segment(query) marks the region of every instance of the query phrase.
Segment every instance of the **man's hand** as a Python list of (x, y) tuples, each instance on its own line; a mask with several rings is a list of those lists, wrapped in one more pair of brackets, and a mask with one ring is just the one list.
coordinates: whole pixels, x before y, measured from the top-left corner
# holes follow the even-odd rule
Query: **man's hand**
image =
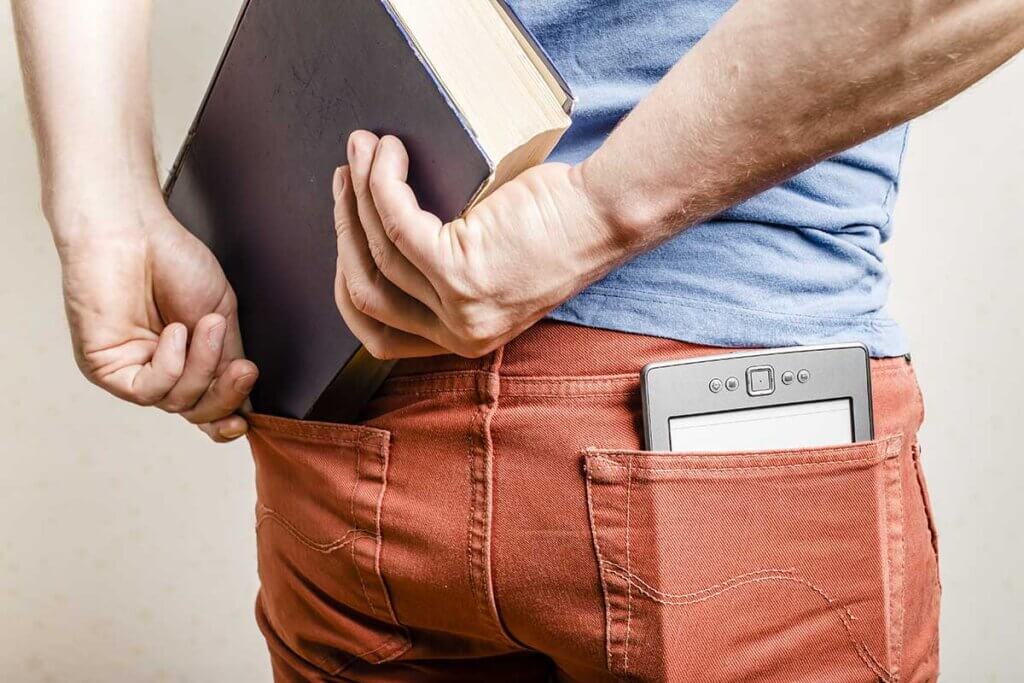
[(586, 194), (574, 167), (550, 163), (531, 169), (495, 191), (460, 219), (446, 224), (421, 208), (406, 181), (409, 161), (406, 150), (397, 137), (378, 138), (362, 130), (353, 134), (349, 142), (349, 166), (338, 169), (334, 178), (335, 218), (339, 256), (335, 291), (338, 307), (347, 324), (376, 358), (395, 358), (434, 355), (451, 352), (470, 357), (483, 355), (522, 332), (556, 306), (611, 269), (626, 256), (626, 250)]
[(110, 233), (101, 229), (76, 231), (85, 236), (72, 242), (58, 242), (62, 264), (65, 301), (77, 363), (89, 380), (117, 396), (140, 405), (153, 405), (185, 417), (217, 442), (229, 441), (246, 433), (246, 420), (235, 413), (244, 405), (256, 379), (258, 369), (243, 357), (234, 294), (213, 254), (161, 207), (154, 218), (140, 218), (140, 225)]
[(233, 293), (213, 255), (172, 217), (163, 201), (156, 170), (148, 88), (148, 42), (152, 0), (125, 3), (119, 0), (12, 0), (27, 98), (39, 151), (43, 206), (62, 261), (65, 301), (77, 363), (91, 381), (123, 399), (180, 413), (218, 442), (236, 438), (246, 431), (246, 421), (235, 412), (242, 408), (257, 376), (256, 366), (242, 358)]

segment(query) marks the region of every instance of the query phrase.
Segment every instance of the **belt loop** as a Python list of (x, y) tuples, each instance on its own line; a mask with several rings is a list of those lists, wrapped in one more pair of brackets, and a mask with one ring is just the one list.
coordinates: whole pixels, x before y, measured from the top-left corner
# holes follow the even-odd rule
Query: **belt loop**
[(481, 356), (478, 370), (491, 374), (500, 374), (500, 370), (503, 360), (505, 350), (508, 344), (503, 344), (489, 353)]

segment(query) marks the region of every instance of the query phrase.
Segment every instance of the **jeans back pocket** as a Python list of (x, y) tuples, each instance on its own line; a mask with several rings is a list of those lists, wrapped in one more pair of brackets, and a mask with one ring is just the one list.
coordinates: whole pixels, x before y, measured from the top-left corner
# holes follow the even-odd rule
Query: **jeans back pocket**
[(900, 659), (904, 554), (900, 455), (909, 456), (909, 446), (900, 434), (885, 439), (835, 447), (756, 453), (688, 454), (592, 449), (583, 452), (591, 527), (605, 600), (607, 666), (612, 673), (626, 680), (779, 681), (810, 680), (851, 681), (895, 680)]
[(261, 586), (256, 609), (269, 643), (282, 643), (288, 651), (329, 674), (337, 675), (357, 660), (378, 663), (399, 657), (410, 645), (406, 629), (398, 624), (380, 568), (381, 507), (386, 487), (390, 433), (368, 427), (308, 422), (258, 415), (252, 417), (249, 438), (256, 466), (257, 505), (256, 514), (258, 561)]

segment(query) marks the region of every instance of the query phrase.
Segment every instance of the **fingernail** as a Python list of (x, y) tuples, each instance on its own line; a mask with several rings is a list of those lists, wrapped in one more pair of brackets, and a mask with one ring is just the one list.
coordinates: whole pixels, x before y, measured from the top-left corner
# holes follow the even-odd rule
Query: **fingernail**
[(355, 133), (349, 137), (348, 146), (348, 157), (350, 164), (355, 162), (359, 156), (360, 152), (359, 147), (356, 142)]
[(225, 322), (222, 321), (210, 329), (207, 336), (207, 342), (210, 349), (214, 351), (218, 351), (223, 340), (226, 327)]
[(335, 201), (339, 201), (340, 200), (345, 187), (344, 167), (340, 167), (335, 170), (333, 181), (333, 193)]
[(226, 439), (232, 439), (237, 438), (245, 434), (247, 430), (248, 425), (243, 422), (241, 426), (232, 426), (224, 428), (219, 432), (221, 436)]
[(236, 392), (243, 394), (248, 394), (252, 389), (256, 381), (258, 375), (255, 373), (251, 373), (242, 376), (236, 379), (233, 386)]
[(185, 349), (187, 345), (187, 329), (183, 326), (178, 326), (172, 334), (172, 343), (174, 350), (181, 351)]

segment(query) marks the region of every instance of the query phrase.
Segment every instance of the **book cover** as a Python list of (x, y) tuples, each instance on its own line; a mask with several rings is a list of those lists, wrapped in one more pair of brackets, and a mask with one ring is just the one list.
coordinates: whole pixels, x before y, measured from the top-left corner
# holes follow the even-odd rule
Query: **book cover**
[(247, 0), (204, 101), (165, 187), (168, 206), (181, 223), (208, 245), (219, 260), (237, 295), (245, 354), (258, 365), (262, 374), (251, 396), (255, 411), (293, 418), (352, 421), (392, 366), (368, 356), (338, 314), (333, 297), (336, 259), (331, 178), (336, 167), (346, 162), (347, 137), (358, 128), (400, 137), (411, 157), (410, 181), (424, 208), (449, 221), (468, 205), (492, 173), (493, 165), (383, 0)]

